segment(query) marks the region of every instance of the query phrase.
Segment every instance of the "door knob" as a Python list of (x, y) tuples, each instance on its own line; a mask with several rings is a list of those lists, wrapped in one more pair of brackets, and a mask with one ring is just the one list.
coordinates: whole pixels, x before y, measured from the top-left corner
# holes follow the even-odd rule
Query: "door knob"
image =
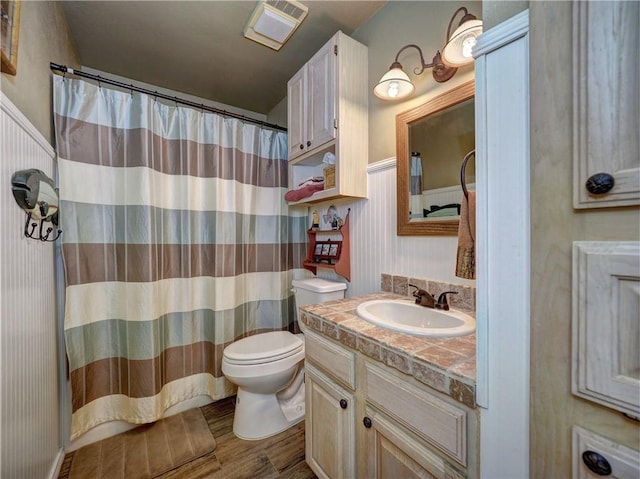
[(368, 417), (366, 415), (363, 419), (363, 425), (367, 428), (371, 428), (372, 424), (372, 420)]
[(339, 403), (341, 408), (344, 409), (346, 409), (348, 405), (348, 401), (345, 399), (340, 399)]
[(614, 177), (610, 174), (606, 173), (596, 173), (588, 178), (585, 184), (585, 186), (588, 192), (594, 195), (599, 195), (604, 194), (608, 192), (613, 188), (615, 181)]
[(582, 459), (587, 468), (596, 474), (602, 476), (607, 476), (611, 474), (612, 470), (610, 465), (606, 458), (600, 454), (594, 451), (585, 451), (582, 455)]

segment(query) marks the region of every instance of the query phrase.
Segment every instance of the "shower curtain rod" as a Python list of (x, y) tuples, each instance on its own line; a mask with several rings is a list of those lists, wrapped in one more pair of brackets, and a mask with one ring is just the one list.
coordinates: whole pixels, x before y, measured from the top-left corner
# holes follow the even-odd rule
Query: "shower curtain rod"
[(77, 76), (120, 87), (125, 89), (142, 93), (159, 98), (186, 105), (194, 108), (208, 111), (225, 116), (230, 117), (269, 128), (274, 130), (287, 132), (287, 128), (282, 127), (278, 125), (258, 120), (242, 115), (202, 104), (200, 104), (174, 96), (167, 95), (154, 91), (138, 87), (134, 85), (125, 83), (80, 71), (61, 65), (50, 62), (50, 70), (72, 74)]

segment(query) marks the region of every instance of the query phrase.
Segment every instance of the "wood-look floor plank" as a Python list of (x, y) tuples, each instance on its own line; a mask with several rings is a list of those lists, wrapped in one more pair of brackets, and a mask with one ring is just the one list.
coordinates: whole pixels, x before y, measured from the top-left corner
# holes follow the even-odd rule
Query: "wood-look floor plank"
[(264, 449), (271, 462), (279, 473), (291, 468), (301, 462), (305, 462), (305, 442), (304, 429), (297, 428), (296, 432), (283, 436), (281, 440), (271, 446)]
[(199, 479), (210, 478), (217, 472), (221, 470), (221, 466), (216, 456), (214, 451), (179, 467), (153, 479)]
[(278, 479), (279, 473), (271, 463), (266, 454), (261, 452), (247, 456), (239, 456), (223, 464), (220, 470), (212, 475), (210, 479)]
[(280, 474), (279, 479), (317, 479), (317, 477), (309, 467), (306, 462), (303, 461), (286, 470)]

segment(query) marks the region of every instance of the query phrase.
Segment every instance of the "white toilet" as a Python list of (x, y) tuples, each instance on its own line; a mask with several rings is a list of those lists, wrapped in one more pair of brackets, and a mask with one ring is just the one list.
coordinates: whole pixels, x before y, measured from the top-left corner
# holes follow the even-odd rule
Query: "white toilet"
[[(246, 337), (231, 344), (224, 349), (222, 364), (222, 371), (227, 379), (238, 386), (233, 426), (233, 433), (241, 439), (256, 440), (272, 436), (289, 428), (304, 419), (304, 339), (302, 334), (295, 335), (287, 331), (274, 331)], [(297, 321), (297, 307), (343, 298), (346, 284), (317, 278), (311, 278), (291, 281), (295, 295), (295, 320)], [(301, 331), (303, 326), (299, 323)]]

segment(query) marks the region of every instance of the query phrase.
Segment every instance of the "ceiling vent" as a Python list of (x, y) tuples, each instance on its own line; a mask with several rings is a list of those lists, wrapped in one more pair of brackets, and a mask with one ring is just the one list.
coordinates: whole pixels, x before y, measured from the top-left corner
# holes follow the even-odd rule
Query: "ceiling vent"
[(282, 46), (290, 37), (304, 19), (308, 12), (308, 8), (299, 2), (292, 0), (261, 0), (254, 10), (244, 30), (244, 36), (259, 43), (263, 44), (275, 50), (279, 50)]

